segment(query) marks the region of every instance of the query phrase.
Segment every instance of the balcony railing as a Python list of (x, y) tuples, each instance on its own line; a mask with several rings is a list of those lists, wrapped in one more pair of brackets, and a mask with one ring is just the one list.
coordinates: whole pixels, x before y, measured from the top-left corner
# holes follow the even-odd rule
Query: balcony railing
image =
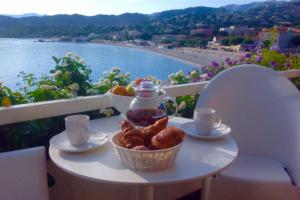
[[(79, 97), (73, 99), (69, 99), (49, 101), (36, 103), (32, 103), (12, 106), (7, 108), (0, 107), (0, 125), (3, 125), (27, 121), (45, 118), (52, 117), (69, 114), (82, 112), (95, 110), (112, 106), (107, 96), (103, 95), (95, 95), (97, 96)], [(208, 82), (199, 82), (195, 83), (192, 83), (180, 85), (168, 86), (164, 87), (168, 96), (175, 97), (186, 95), (193, 94), (201, 93), (205, 88)], [(290, 70), (286, 71), (278, 72), (280, 73), (288, 78), (300, 77), (300, 70)]]

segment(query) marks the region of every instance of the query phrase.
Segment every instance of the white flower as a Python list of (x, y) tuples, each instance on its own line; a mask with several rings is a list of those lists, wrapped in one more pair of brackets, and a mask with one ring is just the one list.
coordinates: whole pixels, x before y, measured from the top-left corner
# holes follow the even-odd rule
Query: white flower
[(107, 85), (112, 83), (111, 82), (109, 79), (104, 79), (101, 81), (101, 84)]
[(108, 117), (113, 115), (114, 114), (114, 110), (111, 108), (106, 108), (103, 110), (98, 111), (101, 113), (99, 114), (103, 114)]
[(125, 75), (126, 77), (130, 77), (131, 74), (127, 72), (126, 74), (125, 72)]
[(98, 90), (94, 89), (88, 89), (87, 92), (89, 95), (95, 95), (99, 94)]
[(101, 74), (105, 75), (109, 74), (109, 71), (105, 71)]
[(65, 57), (73, 57), (74, 55), (74, 53), (72, 52), (67, 52), (65, 55)]
[(182, 77), (186, 75), (184, 73), (181, 69), (180, 71), (176, 72), (176, 76)]
[(168, 79), (172, 79), (175, 75), (176, 74), (172, 73), (168, 76), (170, 78)]
[(69, 84), (68, 88), (73, 91), (78, 91), (79, 89), (79, 84), (78, 83), (74, 83), (70, 85)]
[(114, 81), (111, 83), (115, 86), (118, 86), (119, 84), (119, 82), (118, 81)]
[(123, 78), (123, 75), (116, 75), (115, 77), (116, 79), (120, 79)]
[(184, 110), (186, 107), (186, 102), (184, 101), (182, 101), (178, 107), (179, 112), (180, 110)]
[(118, 67), (113, 67), (111, 70), (111, 72), (118, 73), (122, 70)]
[(39, 86), (41, 87), (39, 88), (46, 90), (58, 89), (54, 86), (48, 85), (46, 84), (44, 84)]
[(64, 59), (61, 65), (63, 67), (67, 67), (68, 65), (68, 64)]
[(83, 65), (84, 63), (85, 65), (85, 61), (84, 60), (80, 58), (78, 62)]
[(76, 93), (70, 92), (69, 92), (66, 94), (68, 98), (72, 98), (76, 97)]
[(81, 58), (77, 55), (74, 55), (73, 60), (78, 61), (76, 62), (80, 62)]
[(67, 57), (72, 60), (81, 63), (79, 62), (83, 62), (84, 61), (80, 58), (81, 57), (72, 52), (67, 52), (65, 55), (65, 57)]
[(171, 85), (178, 85), (178, 81), (171, 81)]
[(58, 76), (62, 74), (62, 71), (61, 70), (57, 70), (52, 74), (50, 75), (55, 77)]

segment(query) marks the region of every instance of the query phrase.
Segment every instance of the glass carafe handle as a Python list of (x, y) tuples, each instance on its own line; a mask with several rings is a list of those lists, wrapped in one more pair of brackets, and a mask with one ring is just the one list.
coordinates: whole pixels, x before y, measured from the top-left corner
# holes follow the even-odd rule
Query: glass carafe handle
[(169, 101), (172, 101), (175, 107), (175, 112), (171, 115), (170, 116), (168, 115), (169, 118), (171, 118), (177, 115), (178, 111), (178, 105), (175, 99), (171, 97), (168, 96), (163, 98), (163, 103), (166, 109), (167, 109), (167, 105), (165, 104)]

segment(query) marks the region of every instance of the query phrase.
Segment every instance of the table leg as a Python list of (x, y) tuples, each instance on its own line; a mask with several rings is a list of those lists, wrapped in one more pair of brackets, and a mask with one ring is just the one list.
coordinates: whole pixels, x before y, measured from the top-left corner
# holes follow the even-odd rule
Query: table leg
[(212, 177), (207, 177), (203, 179), (202, 183), (201, 196), (201, 200), (209, 200), (210, 187), (211, 183)]
[(136, 200), (154, 200), (154, 186), (139, 186), (137, 187), (136, 188)]

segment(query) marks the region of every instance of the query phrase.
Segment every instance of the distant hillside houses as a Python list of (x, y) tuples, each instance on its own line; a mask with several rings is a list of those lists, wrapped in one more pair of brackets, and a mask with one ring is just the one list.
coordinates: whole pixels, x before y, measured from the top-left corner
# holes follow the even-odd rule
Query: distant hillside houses
[(247, 26), (230, 26), (228, 27), (221, 27), (219, 30), (220, 33), (225, 33), (229, 35), (233, 35), (231, 34), (242, 36), (252, 36), (256, 34), (257, 32), (254, 28), (250, 28)]
[(209, 49), (217, 50), (221, 50), (233, 52), (238, 52), (242, 50), (242, 46), (240, 45), (236, 45), (226, 46), (222, 45), (218, 42), (216, 37), (214, 37), (213, 40), (208, 42), (207, 47)]
[(269, 43), (274, 48), (279, 48), (277, 49), (283, 52), (300, 52), (300, 29), (293, 27), (292, 27), (290, 23), (283, 23), (279, 25), (272, 28), (263, 28), (260, 33), (259, 36), (260, 41), (260, 45), (263, 46)]
[(152, 41), (155, 43), (175, 43), (175, 42), (183, 39), (187, 37), (186, 36), (181, 34), (177, 35), (173, 35), (169, 34), (170, 35), (155, 35), (152, 37)]

